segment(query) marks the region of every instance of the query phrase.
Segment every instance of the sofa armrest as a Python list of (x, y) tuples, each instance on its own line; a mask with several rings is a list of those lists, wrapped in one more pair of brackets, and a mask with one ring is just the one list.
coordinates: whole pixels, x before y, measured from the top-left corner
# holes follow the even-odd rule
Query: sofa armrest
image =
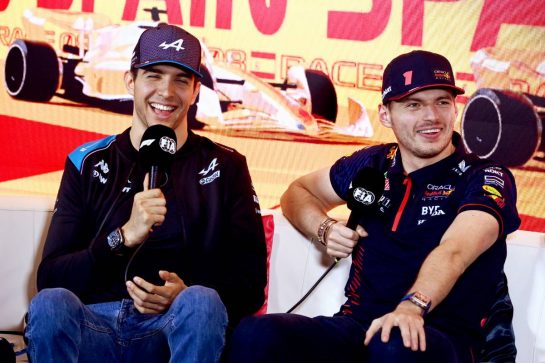
[(0, 331), (23, 331), (23, 318), (26, 313), (30, 299), (36, 294), (36, 275), (37, 267), (41, 258), (44, 243), (51, 217), (54, 201), (53, 197), (23, 196), (0, 196), (0, 276), (2, 276), (2, 289), (0, 293)]
[[(279, 210), (270, 211), (274, 215), (275, 230), (270, 261), (269, 284), (268, 313), (286, 312), (305, 294), (333, 262), (322, 247), (314, 244), (292, 226)], [(350, 258), (340, 261), (324, 279), (306, 300), (292, 312), (308, 316), (331, 315), (339, 311), (340, 306), (345, 302), (344, 287), (348, 276), (350, 265)]]

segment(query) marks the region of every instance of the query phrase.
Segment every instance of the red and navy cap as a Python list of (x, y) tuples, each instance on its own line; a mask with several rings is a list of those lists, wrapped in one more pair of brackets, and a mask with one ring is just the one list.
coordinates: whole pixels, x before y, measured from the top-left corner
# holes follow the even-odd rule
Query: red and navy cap
[(385, 103), (403, 98), (413, 93), (424, 89), (433, 88), (446, 88), (452, 90), (456, 95), (465, 93), (463, 89), (456, 86), (451, 65), (447, 58), (439, 54), (427, 51), (417, 50), (399, 56), (393, 59), (384, 70), (382, 88), (382, 102)]
[(201, 47), (198, 39), (188, 32), (176, 26), (161, 23), (155, 27), (145, 30), (141, 35), (135, 47), (131, 61), (131, 68), (140, 68), (155, 64), (170, 64), (190, 72), (202, 79), (200, 71), (201, 57)]

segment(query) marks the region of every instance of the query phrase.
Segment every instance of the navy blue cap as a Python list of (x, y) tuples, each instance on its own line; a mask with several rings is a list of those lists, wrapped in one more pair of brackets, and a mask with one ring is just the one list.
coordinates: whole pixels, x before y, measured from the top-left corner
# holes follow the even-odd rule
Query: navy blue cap
[(155, 27), (145, 30), (141, 35), (135, 47), (131, 61), (131, 68), (140, 68), (155, 64), (170, 64), (188, 71), (196, 75), (197, 77), (202, 78), (200, 71), (201, 57), (201, 47), (198, 39), (188, 32), (176, 26), (162, 23)]
[(452, 90), (456, 95), (465, 93), (463, 89), (456, 86), (451, 65), (447, 58), (439, 54), (427, 51), (417, 50), (398, 56), (391, 61), (384, 70), (382, 88), (382, 102), (386, 103), (394, 100), (398, 100), (418, 91), (429, 88), (446, 88)]

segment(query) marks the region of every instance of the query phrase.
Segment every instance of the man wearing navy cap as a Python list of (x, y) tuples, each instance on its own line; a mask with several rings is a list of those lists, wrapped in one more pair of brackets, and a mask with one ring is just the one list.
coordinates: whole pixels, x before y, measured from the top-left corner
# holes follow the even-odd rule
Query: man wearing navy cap
[[(235, 330), (230, 357), (232, 362), (367, 362), (378, 363), (473, 362), (481, 349), (481, 321), (495, 301), (498, 287), (504, 283), (503, 267), (506, 255), (506, 236), (518, 228), (520, 221), (517, 213), (515, 180), (509, 170), (491, 161), (479, 159), (465, 152), (460, 136), (454, 129), (457, 113), (455, 97), (465, 91), (456, 86), (450, 62), (441, 55), (425, 51), (413, 51), (393, 59), (384, 71), (379, 119), (383, 125), (393, 130), (398, 142), (367, 147), (339, 160), (332, 166), (301, 177), (292, 183), (281, 199), (282, 211), (296, 228), (325, 246), (329, 255), (336, 258), (352, 257), (352, 264), (345, 289), (346, 301), (333, 317), (308, 317), (292, 314), (279, 314), (245, 318)], [(384, 175), (384, 189), (375, 213), (359, 217), (355, 231), (328, 216), (327, 212), (350, 199), (351, 182), (362, 168), (373, 168)]]
[[(28, 354), (33, 362), (218, 362), (224, 346), (227, 328), (235, 325), (243, 317), (254, 313), (263, 305), (266, 280), (266, 249), (260, 209), (244, 156), (232, 149), (195, 134), (187, 126), (188, 109), (195, 102), (200, 86), (201, 47), (197, 38), (179, 27), (162, 24), (143, 31), (134, 50), (130, 70), (125, 75), (125, 84), (134, 101), (132, 125), (122, 133), (91, 142), (76, 149), (68, 156), (38, 274), (38, 294), (31, 302), (25, 334), (28, 341)], [(150, 168), (142, 163), (141, 148), (155, 143), (164, 146), (173, 156), (172, 164), (156, 186), (150, 183)], [(148, 130), (167, 130), (166, 135), (146, 136)]]

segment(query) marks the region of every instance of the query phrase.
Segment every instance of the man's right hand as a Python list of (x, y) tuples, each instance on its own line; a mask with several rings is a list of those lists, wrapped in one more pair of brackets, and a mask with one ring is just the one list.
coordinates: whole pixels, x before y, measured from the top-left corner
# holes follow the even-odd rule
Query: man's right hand
[(374, 335), (380, 332), (380, 338), (383, 343), (389, 342), (391, 330), (395, 327), (399, 327), (403, 341), (404, 346), (414, 351), (426, 351), (426, 338), (424, 326), (423, 310), (412, 303), (408, 301), (402, 301), (393, 312), (386, 314), (379, 318), (373, 320), (366, 334), (364, 341), (364, 345), (368, 345)]
[(167, 210), (165, 197), (160, 188), (148, 189), (149, 174), (146, 174), (144, 181), (144, 191), (135, 194), (130, 218), (122, 228), (123, 235), (125, 239), (125, 245), (128, 247), (134, 247), (143, 243), (151, 232), (153, 227), (161, 225), (164, 222)]
[(336, 223), (332, 225), (326, 238), (326, 243), (327, 253), (331, 256), (337, 258), (345, 258), (350, 256), (360, 237), (365, 237), (368, 235), (364, 228), (360, 226), (357, 227), (355, 231), (347, 227), (341, 223)]

